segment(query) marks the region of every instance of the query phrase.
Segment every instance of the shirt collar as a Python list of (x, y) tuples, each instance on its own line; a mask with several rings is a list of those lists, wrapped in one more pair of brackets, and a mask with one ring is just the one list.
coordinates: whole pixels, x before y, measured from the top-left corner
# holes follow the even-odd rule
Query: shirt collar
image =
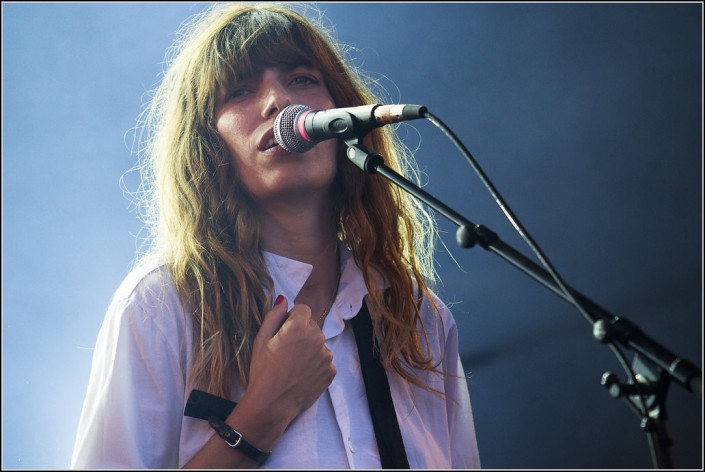
[(296, 297), (313, 270), (312, 265), (269, 252), (263, 251), (264, 258), (268, 271), (274, 282), (274, 294), (286, 297), (288, 304), (288, 311), (292, 308)]
[[(361, 270), (357, 265), (350, 250), (339, 243), (341, 270), (341, 280), (336, 298), (324, 323), (323, 330), (326, 340), (341, 333), (344, 328), (344, 321), (353, 318), (360, 310), (364, 296), (368, 293)], [(274, 293), (284, 295), (287, 300), (289, 311), (294, 305), (294, 300), (313, 270), (310, 264), (292, 259), (269, 252), (263, 251), (263, 255), (268, 271), (274, 282)]]

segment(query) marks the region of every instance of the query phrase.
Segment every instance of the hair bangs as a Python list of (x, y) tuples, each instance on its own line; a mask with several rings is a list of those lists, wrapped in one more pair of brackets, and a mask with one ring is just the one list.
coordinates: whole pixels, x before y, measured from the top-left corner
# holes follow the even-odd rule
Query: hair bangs
[(214, 44), (215, 50), (212, 56), (217, 62), (214, 67), (216, 85), (220, 90), (227, 89), (242, 80), (247, 79), (260, 73), (267, 67), (278, 67), (289, 69), (302, 65), (311, 67), (314, 54), (304, 41), (298, 24), (282, 13), (255, 9), (244, 13), (233, 19), (222, 31), (218, 39)]

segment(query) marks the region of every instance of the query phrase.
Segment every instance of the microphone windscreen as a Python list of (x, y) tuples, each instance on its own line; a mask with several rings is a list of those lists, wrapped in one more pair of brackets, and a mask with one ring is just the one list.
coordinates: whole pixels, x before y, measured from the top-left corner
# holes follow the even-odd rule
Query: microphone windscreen
[(291, 153), (303, 153), (311, 149), (315, 146), (315, 142), (308, 141), (304, 139), (296, 132), (297, 120), (300, 115), (305, 112), (312, 109), (304, 105), (289, 105), (283, 109), (277, 117), (274, 124), (274, 135), (275, 139), (280, 146)]

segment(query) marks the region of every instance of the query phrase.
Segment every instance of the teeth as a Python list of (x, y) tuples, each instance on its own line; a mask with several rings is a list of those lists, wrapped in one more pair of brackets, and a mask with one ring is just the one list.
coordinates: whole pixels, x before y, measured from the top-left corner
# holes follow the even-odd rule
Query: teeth
[(266, 142), (265, 149), (269, 149), (269, 148), (273, 147), (278, 144), (274, 138), (271, 138)]

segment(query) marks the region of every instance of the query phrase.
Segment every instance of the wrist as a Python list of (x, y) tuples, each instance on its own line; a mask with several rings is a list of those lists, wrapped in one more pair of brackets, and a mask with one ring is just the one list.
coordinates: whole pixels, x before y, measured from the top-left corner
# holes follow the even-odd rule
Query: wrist
[(263, 403), (261, 398), (246, 394), (238, 401), (238, 405), (225, 420), (226, 423), (244, 435), (251, 444), (262, 451), (270, 451), (277, 440), (283, 433), (293, 418), (285, 414), (276, 406)]
[(216, 432), (226, 443), (230, 447), (237, 450), (256, 463), (260, 466), (266, 462), (272, 451), (263, 451), (253, 445), (238, 431), (233, 428), (222, 420), (212, 415), (208, 421), (210, 425)]

